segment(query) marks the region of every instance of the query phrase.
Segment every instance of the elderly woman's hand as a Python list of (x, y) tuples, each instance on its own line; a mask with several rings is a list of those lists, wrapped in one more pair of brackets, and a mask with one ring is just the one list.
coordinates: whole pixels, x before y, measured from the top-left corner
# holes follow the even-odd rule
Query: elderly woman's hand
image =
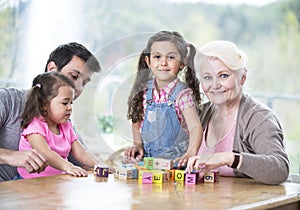
[(193, 156), (189, 158), (185, 172), (187, 173), (191, 173), (193, 171), (199, 171), (200, 173), (200, 177), (201, 177), (208, 172), (213, 169), (222, 166), (227, 165), (231, 165), (233, 161), (234, 157), (234, 153), (230, 151), (226, 152), (224, 152), (218, 153), (208, 154), (197, 156)]

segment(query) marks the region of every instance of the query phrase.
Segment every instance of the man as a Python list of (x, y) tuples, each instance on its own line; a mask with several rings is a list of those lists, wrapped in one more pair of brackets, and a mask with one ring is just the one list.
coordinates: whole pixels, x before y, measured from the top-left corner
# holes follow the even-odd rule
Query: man
[[(27, 91), (13, 88), (1, 88), (0, 91), (0, 182), (13, 179), (17, 174), (16, 167), (25, 167), (28, 172), (33, 173), (43, 171), (47, 165), (47, 161), (37, 150), (23, 151), (18, 151), (18, 147), (20, 138), (21, 131), (20, 127), (21, 123), (20, 117), (24, 109)], [(45, 72), (50, 71), (56, 71), (62, 73), (73, 81), (75, 85), (75, 99), (79, 97), (87, 83), (90, 82), (93, 73), (100, 72), (101, 68), (99, 63), (93, 54), (82, 45), (78, 43), (72, 42), (73, 43), (64, 44), (57, 47), (50, 55), (45, 68)]]

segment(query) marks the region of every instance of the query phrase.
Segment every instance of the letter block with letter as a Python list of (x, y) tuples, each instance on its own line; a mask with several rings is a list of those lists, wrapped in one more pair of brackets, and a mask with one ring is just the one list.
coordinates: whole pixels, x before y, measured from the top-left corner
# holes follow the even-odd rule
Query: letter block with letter
[(175, 181), (182, 181), (183, 182), (185, 178), (185, 175), (184, 170), (175, 170)]
[(142, 183), (145, 184), (152, 184), (153, 180), (153, 173), (151, 172), (143, 172), (142, 175)]
[(186, 174), (185, 177), (185, 184), (188, 185), (196, 185), (197, 181), (198, 183), (199, 174), (197, 173), (193, 173), (189, 174)]

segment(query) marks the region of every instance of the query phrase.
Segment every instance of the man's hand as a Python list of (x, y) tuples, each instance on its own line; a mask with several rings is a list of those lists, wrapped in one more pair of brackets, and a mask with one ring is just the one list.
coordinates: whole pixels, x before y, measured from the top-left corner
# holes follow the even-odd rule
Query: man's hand
[(29, 173), (39, 173), (43, 171), (44, 171), (47, 166), (47, 161), (37, 150), (33, 149), (34, 150), (18, 151), (12, 151), (7, 154), (6, 159), (6, 164), (17, 167), (24, 167), (27, 171)]

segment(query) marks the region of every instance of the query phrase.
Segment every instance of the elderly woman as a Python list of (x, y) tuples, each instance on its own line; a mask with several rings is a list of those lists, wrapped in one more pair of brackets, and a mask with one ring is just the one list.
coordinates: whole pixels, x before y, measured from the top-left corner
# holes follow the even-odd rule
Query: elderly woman
[(226, 176), (249, 177), (267, 184), (278, 184), (287, 180), (289, 172), (289, 162), (285, 147), (282, 128), (276, 115), (266, 106), (245, 93), (243, 90), (247, 75), (246, 63), (247, 57), (245, 53), (237, 48), (232, 42), (218, 40), (210, 42), (199, 49), (195, 57), (195, 68), (201, 82), (202, 88), (209, 101), (203, 105), (201, 120), (204, 130), (202, 143), (197, 156), (191, 157), (188, 162), (186, 172), (190, 172), (193, 170), (199, 170), (201, 175), (212, 169), (218, 169), (221, 176)]

